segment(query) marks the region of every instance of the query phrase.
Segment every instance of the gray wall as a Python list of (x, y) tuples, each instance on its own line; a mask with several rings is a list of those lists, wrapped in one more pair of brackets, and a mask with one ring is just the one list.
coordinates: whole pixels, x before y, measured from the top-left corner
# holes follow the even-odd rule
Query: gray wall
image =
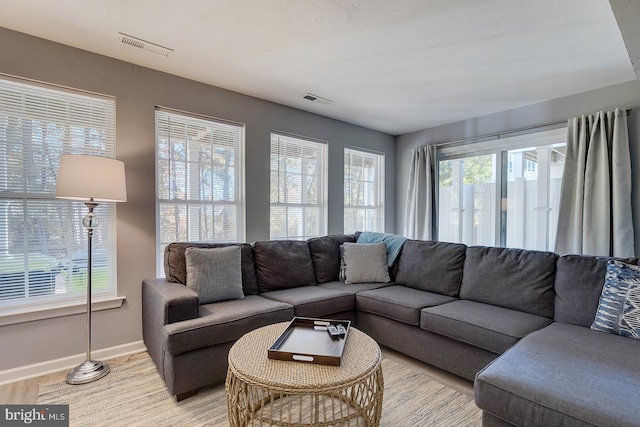
[(640, 184), (640, 148), (637, 143), (640, 132), (640, 84), (635, 80), (624, 83), (515, 109), (398, 136), (396, 140), (396, 232), (402, 234), (404, 227), (405, 196), (409, 173), (410, 155), (409, 150), (414, 147), (430, 143), (454, 141), (533, 126), (539, 126), (598, 111), (629, 107), (633, 108), (628, 118), (628, 122), (632, 163), (634, 188), (632, 196), (634, 215), (636, 254), (640, 254)]
[[(386, 231), (393, 232), (395, 224), (395, 140), (393, 136), (192, 81), (12, 31), (0, 27), (0, 73), (13, 75), (114, 96), (117, 100), (117, 157), (127, 165), (128, 202), (117, 205), (118, 265), (118, 293), (127, 297), (123, 308), (96, 312), (93, 317), (93, 349), (100, 349), (142, 340), (140, 283), (143, 279), (155, 276), (155, 226), (154, 107), (158, 105), (230, 120), (246, 124), (246, 241), (269, 239), (269, 167), (270, 131), (277, 130), (329, 141), (328, 216), (328, 230), (330, 234), (343, 232), (343, 150), (345, 146), (363, 147), (386, 154)], [(0, 327), (2, 344), (0, 371), (85, 352), (85, 315), (74, 315)]]

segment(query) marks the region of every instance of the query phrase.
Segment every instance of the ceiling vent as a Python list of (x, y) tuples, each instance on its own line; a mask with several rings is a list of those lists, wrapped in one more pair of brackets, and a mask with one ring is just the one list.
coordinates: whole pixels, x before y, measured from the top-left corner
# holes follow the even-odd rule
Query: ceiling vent
[(173, 49), (168, 48), (134, 37), (123, 33), (119, 33), (121, 37), (121, 43), (152, 53), (166, 57), (168, 57), (171, 52), (173, 52)]
[(320, 97), (319, 96), (308, 93), (303, 97), (303, 98), (313, 102), (325, 105), (332, 103), (332, 101), (328, 99)]

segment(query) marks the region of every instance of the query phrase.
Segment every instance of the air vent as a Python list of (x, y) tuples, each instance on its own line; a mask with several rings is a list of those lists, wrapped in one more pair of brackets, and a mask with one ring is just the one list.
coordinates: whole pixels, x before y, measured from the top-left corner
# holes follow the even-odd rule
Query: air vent
[(173, 49), (167, 48), (154, 43), (149, 42), (123, 33), (119, 33), (121, 37), (121, 43), (152, 53), (166, 57), (168, 57), (171, 52), (173, 52)]
[(325, 105), (332, 103), (332, 101), (328, 99), (320, 97), (319, 96), (308, 93), (303, 97), (303, 98), (311, 101), (317, 103)]

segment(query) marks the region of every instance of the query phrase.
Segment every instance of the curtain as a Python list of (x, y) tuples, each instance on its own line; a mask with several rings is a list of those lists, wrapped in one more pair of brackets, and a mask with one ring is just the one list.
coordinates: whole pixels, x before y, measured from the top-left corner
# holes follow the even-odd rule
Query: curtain
[(434, 145), (426, 145), (411, 150), (411, 158), (410, 173), (407, 191), (405, 214), (404, 236), (412, 239), (429, 240), (434, 239), (434, 230), (436, 218), (436, 196), (435, 168), (436, 150)]
[(632, 176), (626, 112), (623, 108), (614, 111), (602, 112), (592, 115), (569, 119), (566, 157), (562, 182), (556, 243), (556, 252), (563, 254), (570, 253), (605, 256), (634, 257), (634, 233), (632, 220), (631, 199)]

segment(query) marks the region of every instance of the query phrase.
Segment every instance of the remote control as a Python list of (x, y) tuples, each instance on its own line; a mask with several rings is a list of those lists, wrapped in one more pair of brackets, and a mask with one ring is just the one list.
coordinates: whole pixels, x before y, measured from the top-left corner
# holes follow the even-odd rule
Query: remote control
[(336, 327), (342, 339), (343, 338), (345, 337), (347, 332), (345, 328), (342, 324), (338, 324)]
[(339, 331), (338, 330), (335, 326), (331, 325), (327, 325), (327, 330), (332, 339), (339, 339), (340, 335)]

